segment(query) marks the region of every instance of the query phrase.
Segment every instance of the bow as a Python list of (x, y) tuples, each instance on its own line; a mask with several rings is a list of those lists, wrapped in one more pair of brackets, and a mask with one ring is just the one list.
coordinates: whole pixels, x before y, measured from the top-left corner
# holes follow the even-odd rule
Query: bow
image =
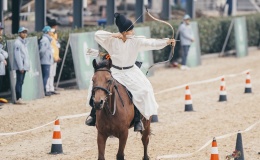
[[(172, 39), (174, 39), (174, 30), (171, 24), (167, 22), (154, 17), (150, 14), (147, 7), (146, 6), (146, 11), (149, 16), (156, 21), (158, 21), (167, 25), (171, 28), (172, 32)], [(146, 76), (148, 74), (149, 70), (150, 69), (154, 66), (158, 64), (167, 63), (173, 58), (174, 54), (174, 46), (172, 46), (171, 53), (171, 57), (169, 57), (169, 59), (165, 61), (154, 63), (156, 64), (151, 65), (148, 69), (146, 73)]]

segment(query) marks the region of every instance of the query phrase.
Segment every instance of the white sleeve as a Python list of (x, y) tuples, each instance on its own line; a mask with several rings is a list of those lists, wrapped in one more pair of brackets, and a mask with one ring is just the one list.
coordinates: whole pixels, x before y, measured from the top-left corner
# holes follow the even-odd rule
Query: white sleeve
[(167, 46), (167, 43), (168, 39), (151, 39), (141, 38), (139, 39), (138, 40), (138, 44), (137, 42), (138, 48), (138, 50), (139, 52), (151, 50), (159, 50)]
[(100, 30), (96, 32), (95, 33), (95, 39), (99, 45), (100, 44), (105, 50), (108, 50), (108, 47), (110, 43), (109, 43), (111, 38), (113, 38), (112, 35), (112, 33), (110, 32), (105, 31), (101, 30)]
[(2, 54), (6, 60), (8, 58), (8, 54), (5, 50), (1, 49), (0, 50), (0, 54)]
[(0, 53), (0, 63), (4, 61), (5, 59), (4, 55)]
[(7, 52), (3, 50), (3, 52), (2, 52), (6, 60), (8, 57), (8, 53)]

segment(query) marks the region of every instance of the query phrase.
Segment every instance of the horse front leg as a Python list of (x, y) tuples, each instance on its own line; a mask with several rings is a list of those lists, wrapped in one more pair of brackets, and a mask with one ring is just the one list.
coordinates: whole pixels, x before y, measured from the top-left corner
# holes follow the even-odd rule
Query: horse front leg
[(106, 141), (108, 137), (104, 135), (99, 132), (98, 133), (97, 139), (98, 149), (98, 160), (105, 160), (105, 155), (104, 157), (105, 153), (105, 149)]
[(117, 160), (124, 160), (124, 151), (128, 135), (128, 129), (127, 127), (126, 131), (121, 134), (119, 138), (119, 147), (117, 155)]
[(144, 153), (143, 160), (149, 160), (148, 151), (149, 138), (150, 132), (150, 120), (148, 120), (144, 119), (143, 122), (145, 130), (142, 132), (142, 141), (144, 149)]

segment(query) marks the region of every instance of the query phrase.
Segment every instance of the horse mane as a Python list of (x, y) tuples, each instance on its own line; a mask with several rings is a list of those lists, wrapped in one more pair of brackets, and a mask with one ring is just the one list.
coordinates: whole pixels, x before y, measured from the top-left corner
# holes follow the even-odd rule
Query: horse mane
[(95, 71), (102, 68), (105, 68), (108, 69), (109, 71), (112, 66), (112, 61), (109, 54), (107, 52), (106, 54), (102, 53), (103, 54), (99, 54), (99, 56), (97, 58), (92, 61), (93, 66), (95, 70)]

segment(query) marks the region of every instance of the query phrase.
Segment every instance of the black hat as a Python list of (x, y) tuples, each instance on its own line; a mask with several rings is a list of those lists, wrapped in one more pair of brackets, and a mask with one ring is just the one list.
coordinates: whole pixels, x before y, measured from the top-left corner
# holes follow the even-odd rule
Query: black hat
[(47, 22), (48, 26), (53, 27), (53, 26), (60, 25), (60, 23), (59, 23), (54, 19), (47, 18)]
[(131, 30), (135, 27), (134, 26), (131, 20), (127, 19), (125, 16), (118, 13), (116, 13), (114, 14), (115, 20), (115, 22), (118, 28), (120, 33), (122, 33), (122, 32)]

